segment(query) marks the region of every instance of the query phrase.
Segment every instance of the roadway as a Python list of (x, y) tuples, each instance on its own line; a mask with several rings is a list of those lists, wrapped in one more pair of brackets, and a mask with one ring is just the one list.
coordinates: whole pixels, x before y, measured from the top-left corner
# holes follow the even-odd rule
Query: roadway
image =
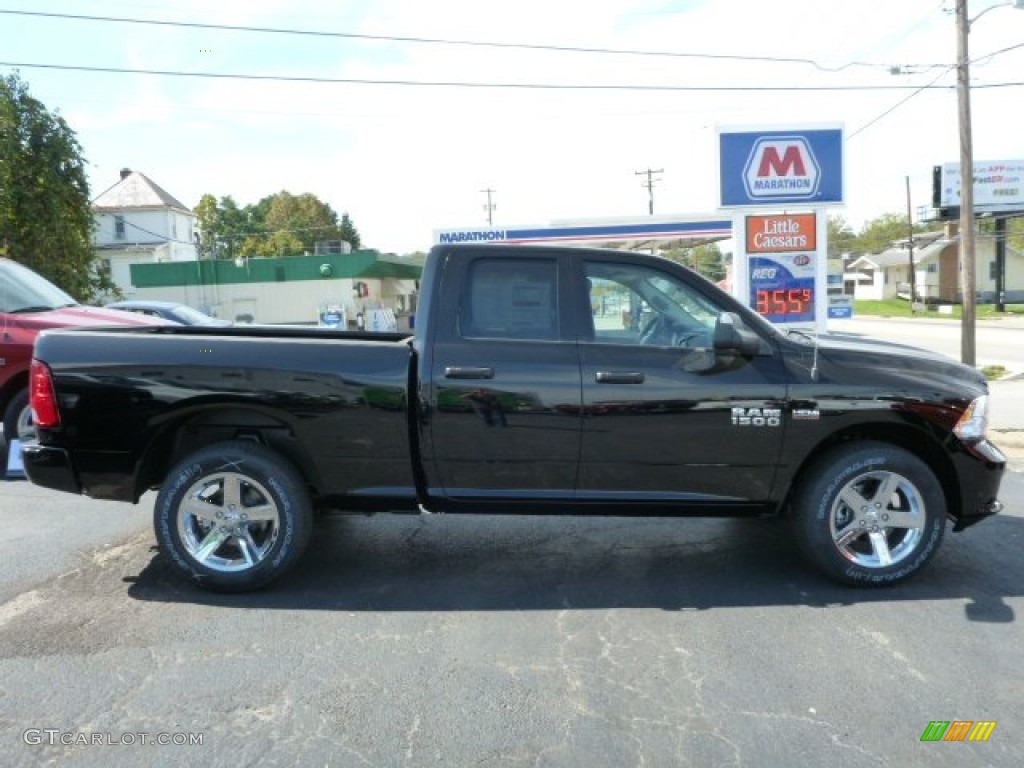
[[(829, 320), (829, 332), (857, 334), (924, 348), (947, 355), (957, 360), (961, 360), (961, 325), (959, 321), (936, 317), (910, 318), (888, 318), (872, 316), (858, 316), (849, 320)], [(976, 361), (979, 366), (1001, 365), (1012, 373), (1024, 374), (1024, 319), (1006, 319), (976, 322)]]

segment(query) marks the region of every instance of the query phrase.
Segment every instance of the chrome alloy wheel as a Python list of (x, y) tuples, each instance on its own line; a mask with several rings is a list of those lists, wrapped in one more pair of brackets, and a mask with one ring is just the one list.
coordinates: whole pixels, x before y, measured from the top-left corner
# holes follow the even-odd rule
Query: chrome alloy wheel
[(912, 482), (898, 473), (880, 470), (859, 475), (846, 484), (838, 494), (830, 510), (829, 523), (833, 542), (841, 554), (850, 561), (864, 568), (885, 568), (899, 563), (915, 552), (923, 535), (926, 522), (925, 505), (920, 491)]
[(18, 413), (16, 436), (23, 443), (35, 437), (36, 432), (34, 424), (33, 413), (32, 409), (28, 404)]
[(244, 571), (261, 563), (272, 549), (281, 530), (280, 511), (266, 488), (249, 476), (233, 472), (207, 474), (189, 488), (178, 508), (177, 523), (178, 534), (187, 552), (196, 562), (215, 571), (226, 572)]

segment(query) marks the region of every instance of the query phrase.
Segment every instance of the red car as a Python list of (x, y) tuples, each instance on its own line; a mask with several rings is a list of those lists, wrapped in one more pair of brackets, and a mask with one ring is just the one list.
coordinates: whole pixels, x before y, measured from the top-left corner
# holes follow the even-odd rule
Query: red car
[(0, 410), (2, 414), (5, 442), (32, 430), (32, 419), (28, 396), (28, 372), (35, 340), (41, 330), (59, 327), (110, 325), (152, 325), (160, 322), (145, 317), (120, 311), (83, 306), (62, 290), (28, 268), (14, 261), (0, 258)]

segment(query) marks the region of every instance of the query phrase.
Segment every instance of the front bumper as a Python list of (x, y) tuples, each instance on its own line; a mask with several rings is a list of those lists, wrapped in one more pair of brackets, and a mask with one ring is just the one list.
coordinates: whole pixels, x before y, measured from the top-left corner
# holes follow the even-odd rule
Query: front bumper
[(953, 531), (958, 532), (1002, 511), (1003, 505), (997, 498), (998, 491), (1007, 463), (1007, 457), (993, 444), (986, 439), (973, 443), (964, 445), (966, 450), (955, 457), (957, 474), (960, 479), (961, 501), (959, 513), (953, 515), (954, 524)]
[(41, 445), (34, 442), (29, 442), (22, 445), (22, 458), (25, 471), (30, 481), (37, 485), (55, 490), (78, 494), (83, 491), (67, 451), (61, 448)]

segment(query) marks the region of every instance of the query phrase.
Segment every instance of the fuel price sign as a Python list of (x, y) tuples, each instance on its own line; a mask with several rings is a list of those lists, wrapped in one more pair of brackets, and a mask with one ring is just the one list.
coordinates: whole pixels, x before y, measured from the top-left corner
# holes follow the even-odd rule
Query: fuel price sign
[(812, 213), (746, 217), (746, 242), (749, 296), (749, 305), (773, 323), (816, 323), (816, 271), (817, 267), (816, 216)]

